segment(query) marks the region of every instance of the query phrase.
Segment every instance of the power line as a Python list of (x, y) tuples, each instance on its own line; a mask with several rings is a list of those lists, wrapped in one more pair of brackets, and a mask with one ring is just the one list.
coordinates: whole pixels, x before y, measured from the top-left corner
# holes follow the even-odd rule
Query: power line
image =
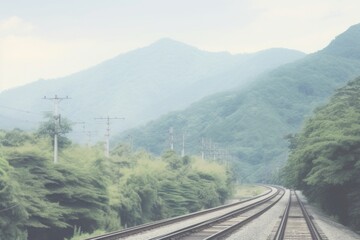
[(29, 114), (42, 115), (42, 113), (35, 112), (27, 110), (16, 108), (8, 106), (2, 105), (0, 105), (1, 108), (3, 108), (14, 111), (21, 112)]
[(38, 124), (42, 122), (40, 121), (36, 121), (26, 120), (22, 119), (14, 118), (13, 117), (0, 114), (0, 117), (12, 120), (24, 122), (30, 123), (34, 123)]

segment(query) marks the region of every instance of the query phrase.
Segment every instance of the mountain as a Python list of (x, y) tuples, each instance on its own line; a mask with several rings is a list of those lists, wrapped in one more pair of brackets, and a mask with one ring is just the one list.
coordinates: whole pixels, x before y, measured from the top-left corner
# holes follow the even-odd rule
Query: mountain
[[(1, 122), (0, 128), (8, 129), (16, 127), (26, 129), (34, 129), (43, 117), (42, 111), (52, 111), (53, 107), (51, 102), (43, 100), (43, 96), (52, 97), (56, 95), (60, 97), (68, 96), (72, 99), (62, 101), (60, 105), (60, 113), (74, 122), (86, 121), (86, 130), (97, 130), (101, 137), (105, 126), (99, 122), (95, 123), (94, 118), (108, 116), (125, 117), (125, 121), (117, 121), (111, 127), (113, 132), (135, 126), (157, 117), (171, 110), (177, 110), (185, 107), (208, 94), (244, 85), (249, 82), (257, 75), (285, 63), (301, 58), (305, 55), (298, 51), (283, 49), (271, 49), (252, 54), (242, 54), (234, 55), (224, 52), (217, 53), (202, 51), (194, 47), (169, 39), (162, 39), (148, 46), (118, 56), (93, 67), (63, 78), (48, 80), (42, 80), (0, 93)], [(82, 127), (75, 127), (79, 132)]]
[[(335, 89), (344, 85), (350, 80), (360, 75), (360, 24), (351, 27), (345, 32), (332, 41), (329, 46), (300, 60), (287, 64), (260, 76), (250, 84), (236, 91), (229, 91), (209, 96), (193, 104), (184, 110), (171, 113), (149, 123), (143, 127), (124, 132), (122, 136), (130, 135), (135, 146), (144, 148), (158, 154), (168, 148), (169, 128), (173, 127), (176, 151), (181, 151), (182, 132), (185, 132), (185, 152), (189, 153), (198, 154), (202, 151), (204, 138), (208, 139), (206, 145), (209, 149), (209, 139), (220, 148), (229, 150), (235, 159), (239, 178), (249, 181), (268, 181), (273, 173), (284, 164), (287, 157), (287, 136), (298, 131), (304, 119), (308, 117), (317, 106), (324, 104), (333, 93)], [(115, 139), (120, 142), (121, 135)]]

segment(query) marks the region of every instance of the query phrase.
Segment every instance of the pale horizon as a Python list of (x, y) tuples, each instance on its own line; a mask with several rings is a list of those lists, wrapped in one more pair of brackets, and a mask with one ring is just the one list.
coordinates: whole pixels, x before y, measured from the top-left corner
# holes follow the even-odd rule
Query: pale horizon
[(306, 1), (296, 4), (284, 0), (268, 1), (262, 0), (230, 1), (171, 1), (160, 0), (148, 1), (140, 0), (128, 1), (124, 0), (94, 1), (67, 1), (51, 2), (44, 0), (25, 1), (20, 0), (2, 3), (0, 14), (0, 91), (27, 84), (42, 79), (51, 79), (63, 77), (91, 67), (116, 56), (151, 44), (163, 38), (169, 38), (209, 52), (228, 52), (232, 54), (251, 53), (271, 48), (285, 48), (310, 53), (318, 51), (325, 47), (338, 35), (345, 31), (351, 26), (360, 22), (360, 1), (347, 0), (340, 2), (333, 0)]

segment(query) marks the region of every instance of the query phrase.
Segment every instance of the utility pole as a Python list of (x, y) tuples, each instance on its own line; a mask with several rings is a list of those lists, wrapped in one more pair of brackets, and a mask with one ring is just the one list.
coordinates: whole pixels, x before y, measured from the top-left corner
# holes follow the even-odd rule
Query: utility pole
[(56, 94), (55, 97), (51, 98), (44, 96), (43, 100), (50, 100), (54, 102), (54, 115), (53, 113), (55, 126), (54, 135), (54, 163), (57, 164), (58, 162), (58, 139), (60, 120), (60, 116), (58, 113), (58, 106), (61, 101), (70, 99), (68, 96), (64, 97), (58, 97)]
[(170, 127), (169, 132), (169, 136), (170, 148), (173, 152), (174, 148), (174, 140), (173, 131), (173, 127)]
[(205, 158), (205, 140), (202, 136), (201, 143), (202, 141), (202, 148), (201, 151), (202, 149), (201, 154), (202, 160), (206, 159)]
[(134, 142), (133, 137), (132, 135), (128, 135), (129, 143), (130, 151), (134, 150), (133, 149)]
[(185, 134), (183, 131), (182, 138), (182, 146), (181, 157), (184, 157), (185, 155)]
[(110, 120), (123, 120), (126, 118), (112, 117), (107, 116), (107, 117), (94, 118), (97, 120), (106, 120), (106, 125), (107, 125), (105, 137), (106, 138), (105, 145), (105, 157), (109, 158), (110, 156)]
[(84, 132), (87, 136), (87, 147), (90, 147), (92, 140), (92, 133), (96, 133), (96, 131), (84, 131)]

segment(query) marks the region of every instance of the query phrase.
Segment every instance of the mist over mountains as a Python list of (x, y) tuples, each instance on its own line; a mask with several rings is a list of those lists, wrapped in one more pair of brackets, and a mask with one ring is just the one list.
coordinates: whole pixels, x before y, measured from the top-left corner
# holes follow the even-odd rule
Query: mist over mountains
[[(39, 122), (43, 120), (43, 111), (53, 111), (52, 102), (42, 100), (43, 96), (52, 97), (56, 95), (62, 97), (67, 96), (72, 99), (61, 102), (60, 107), (60, 114), (74, 122), (86, 122), (86, 130), (97, 131), (100, 138), (103, 134), (104, 126), (95, 122), (94, 118), (109, 116), (125, 117), (125, 120), (112, 125), (113, 133), (122, 130), (142, 124), (167, 112), (184, 108), (193, 102), (213, 93), (244, 86), (253, 80), (255, 76), (281, 65), (302, 58), (305, 54), (298, 51), (283, 49), (271, 49), (252, 54), (238, 54), (234, 55), (224, 52), (215, 53), (203, 51), (191, 46), (169, 39), (162, 39), (150, 45), (121, 55), (80, 72), (61, 78), (49, 80), (42, 80), (20, 87), (8, 90), (0, 93), (1, 113), (1, 123), (0, 127), (4, 129), (19, 128), (27, 130), (36, 128)], [(75, 131), (81, 131), (81, 127), (75, 127)]]
[[(184, 110), (171, 113), (140, 128), (125, 132), (122, 136), (131, 135), (135, 145), (159, 154), (168, 147), (168, 129), (173, 126), (176, 137), (177, 152), (181, 149), (181, 133), (186, 132), (186, 151), (190, 154), (199, 154), (202, 150), (202, 138), (210, 139), (222, 147), (228, 149), (236, 159), (238, 170), (236, 171), (241, 178), (248, 181), (268, 181), (273, 173), (277, 171), (286, 161), (288, 150), (286, 136), (297, 132), (306, 118), (310, 116), (315, 108), (324, 104), (337, 88), (343, 86), (349, 81), (360, 75), (360, 23), (351, 27), (345, 32), (337, 37), (324, 49), (292, 63), (287, 64), (260, 76), (250, 84), (238, 90), (215, 94), (193, 104)], [(117, 141), (121, 141), (120, 135)]]

